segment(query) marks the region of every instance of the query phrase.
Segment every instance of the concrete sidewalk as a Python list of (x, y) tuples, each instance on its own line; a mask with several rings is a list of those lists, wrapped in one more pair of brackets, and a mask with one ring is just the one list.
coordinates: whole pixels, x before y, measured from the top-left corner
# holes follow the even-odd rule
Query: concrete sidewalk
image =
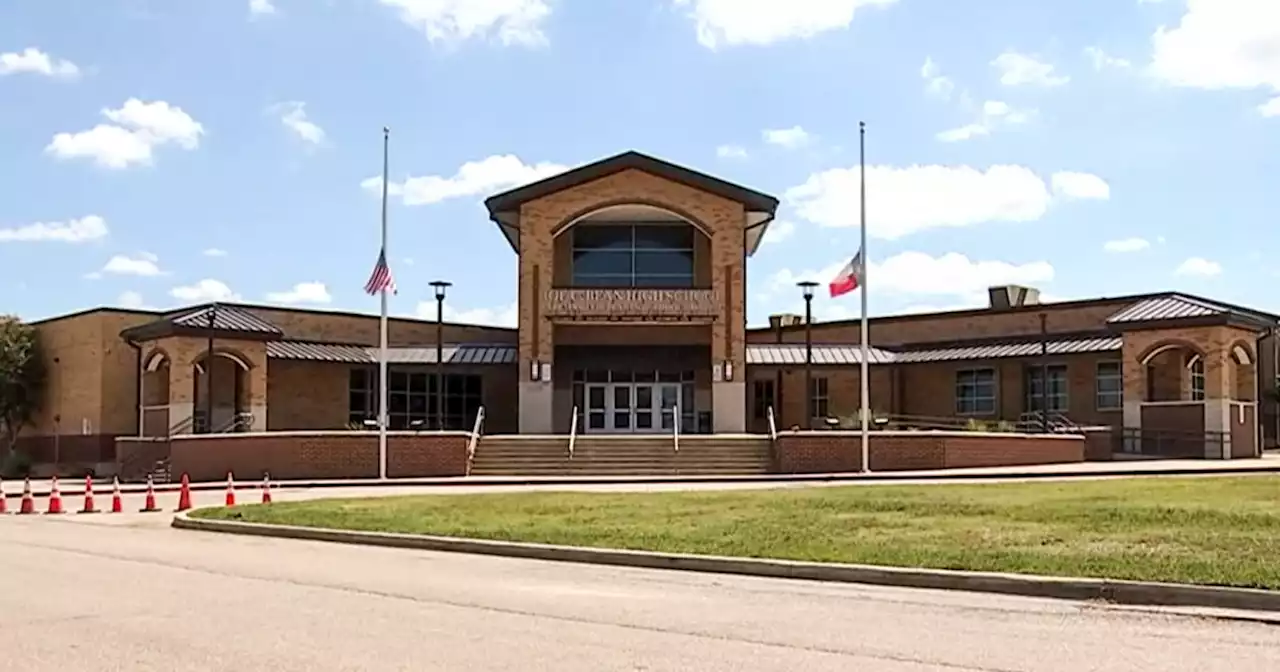
[[(272, 482), (275, 487), (285, 488), (403, 487), (516, 486), (642, 484), (648, 483), (727, 484), (757, 484), (762, 487), (796, 484), (876, 483), (1009, 482), (1036, 480), (1092, 479), (1143, 476), (1203, 476), (1270, 473), (1280, 473), (1280, 454), (1268, 454), (1256, 459), (1220, 460), (1164, 460), (1138, 459), (1046, 465), (935, 470), (857, 473), (743, 475), (737, 476), (684, 476), (674, 475), (616, 476), (442, 477), (438, 478), (284, 480)], [(83, 479), (59, 479), (60, 491), (64, 496), (83, 495)], [(191, 483), (192, 489), (198, 491), (221, 490), (227, 486), (224, 480)], [(51, 480), (31, 480), (33, 492), (46, 495), (51, 487)], [(21, 482), (10, 481), (4, 484), (4, 493), (11, 497), (21, 494)], [(110, 493), (111, 480), (94, 479), (94, 493)], [(261, 488), (260, 479), (236, 481), (237, 490)], [(140, 493), (145, 491), (145, 484), (121, 484), (122, 493)], [(156, 492), (174, 492), (180, 487), (177, 483), (155, 485)]]

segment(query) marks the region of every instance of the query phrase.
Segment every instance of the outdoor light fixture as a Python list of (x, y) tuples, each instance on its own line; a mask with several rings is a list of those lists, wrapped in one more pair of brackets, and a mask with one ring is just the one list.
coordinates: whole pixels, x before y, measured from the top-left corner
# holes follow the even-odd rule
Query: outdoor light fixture
[(540, 377), (541, 368), (540, 364), (537, 360), (531, 361), (530, 379), (535, 382), (540, 380), (541, 376)]
[(439, 280), (429, 283), (433, 288), (437, 306), (436, 321), (437, 325), (436, 334), (436, 404), (437, 426), (439, 430), (444, 431), (444, 396), (445, 382), (444, 378), (443, 331), (443, 308), (446, 292), (452, 283), (446, 281)]
[(812, 369), (812, 301), (814, 294), (814, 290), (818, 283), (811, 281), (802, 281), (796, 284), (802, 289), (802, 294), (805, 304), (805, 402), (806, 426), (812, 430), (814, 410), (813, 408)]
[(731, 361), (727, 360), (723, 363), (724, 373), (724, 377), (725, 381), (732, 381), (733, 377), (733, 366)]

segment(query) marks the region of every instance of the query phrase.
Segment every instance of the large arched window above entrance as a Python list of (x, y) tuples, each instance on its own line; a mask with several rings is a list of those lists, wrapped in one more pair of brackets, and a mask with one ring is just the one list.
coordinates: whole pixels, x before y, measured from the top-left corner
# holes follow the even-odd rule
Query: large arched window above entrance
[(706, 265), (709, 248), (707, 235), (688, 219), (660, 207), (645, 205), (618, 205), (595, 211), (570, 223), (559, 235), (568, 239), (556, 247), (569, 253), (569, 279), (573, 287), (621, 288), (691, 288), (700, 285), (699, 264)]

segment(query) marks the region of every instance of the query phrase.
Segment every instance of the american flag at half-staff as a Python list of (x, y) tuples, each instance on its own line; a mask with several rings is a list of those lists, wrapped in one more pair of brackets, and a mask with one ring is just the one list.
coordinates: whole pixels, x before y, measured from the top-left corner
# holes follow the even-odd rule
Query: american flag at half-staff
[(384, 291), (394, 294), (397, 292), (395, 282), (390, 269), (387, 263), (385, 249), (381, 250), (376, 263), (369, 279), (365, 286), (365, 291), (370, 295), (376, 295)]

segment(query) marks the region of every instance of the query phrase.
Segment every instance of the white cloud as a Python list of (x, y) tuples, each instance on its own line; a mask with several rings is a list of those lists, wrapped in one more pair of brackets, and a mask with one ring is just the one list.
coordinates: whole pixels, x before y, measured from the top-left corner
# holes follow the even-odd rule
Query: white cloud
[(23, 73), (36, 74), (59, 79), (72, 79), (80, 76), (80, 68), (69, 60), (56, 59), (36, 48), (29, 47), (20, 52), (12, 52), (0, 53), (0, 76)]
[(187, 150), (195, 150), (204, 131), (202, 125), (181, 109), (164, 101), (145, 102), (132, 97), (119, 109), (104, 109), (100, 112), (113, 124), (100, 124), (89, 130), (76, 133), (57, 133), (45, 151), (61, 159), (91, 158), (100, 166), (113, 169), (121, 169), (136, 165), (143, 165), (152, 163), (155, 148), (173, 143)]
[(181, 301), (190, 302), (235, 301), (240, 300), (240, 296), (232, 291), (225, 283), (215, 279), (203, 279), (191, 285), (175, 287), (169, 291), (171, 296)]
[(151, 309), (145, 302), (141, 294), (135, 291), (125, 291), (119, 295), (116, 302), (119, 307), (128, 309), (141, 310), (149, 310)]
[(801, 127), (797, 125), (786, 129), (768, 129), (763, 131), (762, 136), (765, 142), (789, 149), (795, 149), (803, 146), (811, 142), (812, 136)]
[(268, 301), (277, 303), (300, 304), (298, 303), (328, 304), (333, 300), (325, 284), (321, 282), (303, 282), (295, 284), (290, 290), (279, 292), (272, 292), (265, 295)]
[(1192, 257), (1187, 259), (1179, 265), (1175, 272), (1178, 275), (1190, 276), (1209, 277), (1220, 275), (1222, 271), (1221, 264), (1199, 257)]
[(1000, 80), (1003, 85), (1010, 86), (1031, 85), (1049, 87), (1064, 85), (1069, 81), (1069, 77), (1055, 74), (1053, 65), (1042, 61), (1034, 56), (1018, 53), (1014, 51), (1005, 51), (990, 63), (1000, 72)]
[(276, 14), (278, 10), (275, 6), (272, 0), (249, 0), (248, 7), (249, 11), (252, 16), (266, 16)]
[(1099, 47), (1090, 46), (1083, 49), (1083, 53), (1091, 62), (1095, 70), (1100, 71), (1107, 69), (1128, 69), (1132, 68), (1132, 62), (1127, 59), (1113, 56), (1107, 53)]
[(1127, 253), (1145, 250), (1150, 247), (1150, 243), (1146, 239), (1138, 237), (1128, 237), (1130, 238), (1119, 239), (1108, 241), (1103, 245), (1104, 251), (1110, 253)]
[[(518, 320), (518, 305), (514, 303), (506, 306), (495, 308), (480, 308), (460, 311), (446, 304), (443, 312), (445, 321), (458, 323), (505, 327), (515, 327)], [(416, 315), (423, 319), (434, 320), (436, 316), (437, 305), (433, 300), (418, 302), (416, 311)]]
[(1060, 197), (1087, 200), (1110, 200), (1110, 188), (1107, 182), (1096, 175), (1086, 173), (1067, 171), (1053, 173), (1051, 180), (1054, 193)]
[(765, 243), (777, 243), (790, 238), (794, 233), (796, 229), (794, 222), (787, 220), (779, 220), (769, 224), (762, 242)]
[[(405, 205), (420, 205), (437, 203), (448, 199), (486, 194), (516, 187), (543, 179), (563, 172), (568, 169), (562, 165), (546, 162), (530, 165), (513, 155), (494, 155), (481, 160), (464, 163), (454, 175), (449, 177), (435, 176), (410, 177), (400, 183), (392, 182), (388, 184), (388, 195), (402, 197)], [(382, 185), (380, 177), (372, 177), (363, 181), (360, 186), (379, 194)]]
[[(986, 304), (988, 287), (1006, 284), (1036, 285), (1053, 281), (1055, 274), (1054, 268), (1046, 261), (1035, 261), (1022, 264), (991, 260), (973, 260), (960, 253), (948, 253), (936, 257), (922, 252), (908, 251), (890, 257), (878, 263), (873, 259), (867, 269), (867, 288), (876, 295), (918, 301), (923, 298), (928, 305), (918, 305), (912, 310), (920, 312), (980, 307)], [(830, 300), (824, 287), (849, 260), (841, 258), (818, 270), (797, 272), (786, 269), (777, 272), (770, 279), (769, 297), (786, 296), (786, 292), (795, 291), (795, 282), (802, 280), (813, 280), (822, 284), (814, 302), (815, 310), (823, 319), (839, 319), (856, 316), (856, 303), (842, 299)]]
[(823, 32), (847, 28), (851, 23), (858, 9), (870, 6), (886, 6), (894, 4), (895, 0), (673, 0), (674, 7), (689, 7), (689, 16), (695, 21), (698, 42), (711, 50), (723, 46), (754, 45), (766, 45), (790, 39), (805, 39)]
[(1278, 96), (1265, 103), (1261, 104), (1258, 108), (1259, 113), (1265, 117), (1280, 117), (1280, 96)]
[(101, 273), (106, 273), (122, 275), (131, 275), (149, 277), (163, 274), (158, 265), (158, 258), (154, 255), (143, 252), (133, 257), (122, 255), (116, 255), (111, 257), (102, 269)]
[(1023, 124), (1027, 122), (1036, 114), (1036, 110), (1027, 110), (1015, 109), (1003, 101), (986, 101), (983, 105), (978, 121), (963, 126), (938, 133), (936, 137), (941, 142), (958, 142), (989, 135), (996, 129), (1000, 127)]
[(110, 233), (104, 219), (94, 214), (85, 217), (64, 222), (39, 222), (17, 227), (0, 229), (0, 243), (9, 242), (44, 242), (83, 243), (103, 239)]
[(203, 256), (212, 257), (224, 257), (228, 254), (225, 250), (218, 248), (208, 248), (202, 251)]
[(949, 100), (955, 89), (955, 84), (953, 80), (941, 74), (941, 68), (928, 56), (920, 71), (921, 76), (926, 82), (926, 90), (929, 94), (944, 100)]
[(547, 0), (379, 0), (382, 5), (396, 9), (403, 22), (424, 33), (430, 42), (456, 42), (472, 39), (494, 39), (505, 45), (538, 46), (548, 43), (542, 26), (551, 12), (551, 7)]
[(1272, 0), (1187, 0), (1185, 13), (1176, 27), (1161, 26), (1151, 38), (1153, 50), (1151, 72), (1157, 77), (1174, 85), (1206, 89), (1247, 89), (1264, 88), (1280, 91), (1280, 4)]
[(748, 154), (745, 148), (737, 145), (720, 145), (716, 150), (718, 158), (733, 159), (743, 159), (747, 158)]
[(308, 119), (305, 108), (307, 104), (297, 101), (293, 101), (274, 106), (270, 109), (280, 114), (280, 121), (287, 129), (303, 141), (313, 145), (320, 145), (325, 141), (326, 133), (321, 127)]
[[(932, 228), (963, 227), (993, 221), (1022, 222), (1039, 220), (1047, 211), (1052, 199), (1046, 182), (1029, 168), (1013, 165), (997, 165), (984, 170), (968, 166), (914, 165), (909, 167), (869, 166), (867, 175), (869, 235), (883, 239), (895, 239)], [(784, 196), (799, 217), (826, 227), (855, 227), (859, 225), (859, 168), (828, 169), (811, 175), (805, 183), (787, 190)]]

